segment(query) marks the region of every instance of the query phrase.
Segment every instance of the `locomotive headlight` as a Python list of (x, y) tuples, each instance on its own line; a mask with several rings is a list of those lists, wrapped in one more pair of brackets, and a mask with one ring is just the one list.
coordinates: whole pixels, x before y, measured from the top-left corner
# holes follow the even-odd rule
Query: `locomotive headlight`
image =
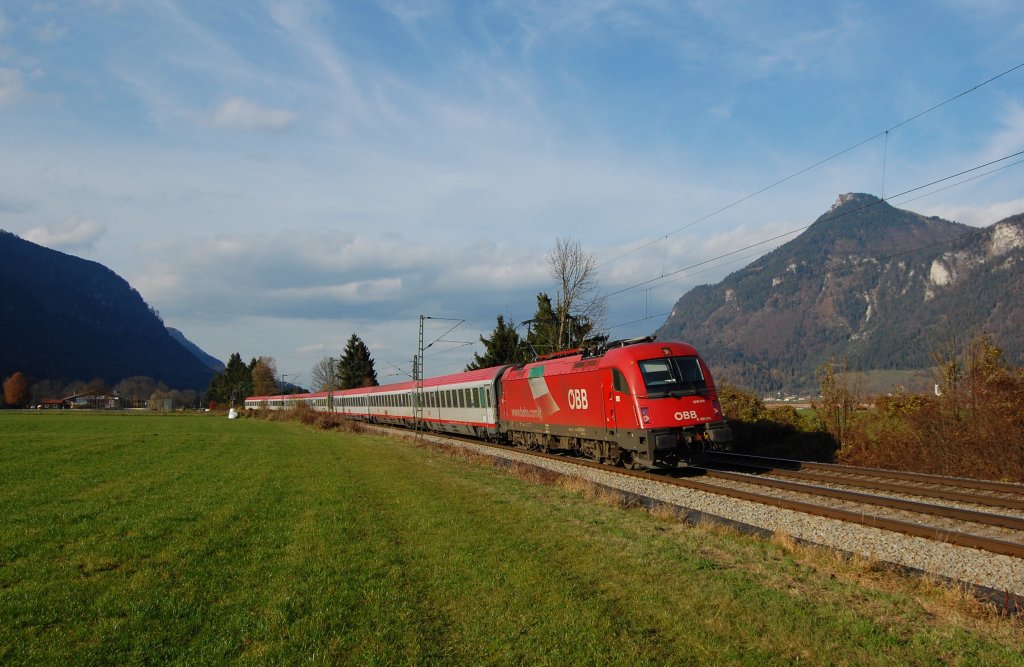
[(651, 419), (649, 409), (648, 407), (640, 407), (642, 418), (643, 423), (650, 423)]
[(718, 399), (714, 399), (712, 402), (715, 415), (721, 417), (723, 413), (721, 405)]

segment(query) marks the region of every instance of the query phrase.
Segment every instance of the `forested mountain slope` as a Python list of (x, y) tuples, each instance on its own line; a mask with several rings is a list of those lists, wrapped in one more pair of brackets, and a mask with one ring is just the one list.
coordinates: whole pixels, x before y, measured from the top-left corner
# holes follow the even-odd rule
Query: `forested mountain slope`
[(21, 371), (32, 380), (89, 381), (99, 378), (111, 386), (127, 376), (149, 376), (175, 389), (204, 389), (214, 373), (170, 335), (159, 317), (126, 281), (102, 265), (37, 245), (0, 229), (0, 378)]
[(868, 194), (846, 194), (799, 236), (714, 285), (698, 286), (679, 298), (666, 322), (656, 332), (659, 338), (676, 338), (696, 344), (722, 378), (759, 390), (807, 391), (816, 387), (815, 370), (831, 358), (846, 359), (853, 370), (923, 369), (934, 365), (932, 354), (957, 338), (988, 332), (1015, 364), (1024, 358), (1024, 214), (1016, 215), (982, 229), (898, 209)]

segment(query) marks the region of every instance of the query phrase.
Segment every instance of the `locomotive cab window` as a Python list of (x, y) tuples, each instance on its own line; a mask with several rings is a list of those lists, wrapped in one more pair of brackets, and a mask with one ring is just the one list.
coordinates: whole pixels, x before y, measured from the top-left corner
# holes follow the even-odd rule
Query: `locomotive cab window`
[(638, 362), (648, 394), (653, 395), (676, 395), (695, 394), (705, 390), (707, 386), (697, 358), (693, 356), (686, 357), (666, 357), (640, 361)]
[(623, 393), (630, 393), (630, 389), (627, 381), (623, 373), (617, 368), (613, 368), (613, 387), (615, 391)]

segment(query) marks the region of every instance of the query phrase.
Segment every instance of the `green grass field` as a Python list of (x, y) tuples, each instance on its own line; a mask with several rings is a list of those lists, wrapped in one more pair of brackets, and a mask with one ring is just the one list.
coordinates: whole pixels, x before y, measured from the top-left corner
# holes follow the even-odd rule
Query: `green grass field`
[(504, 472), (408, 442), (348, 433), (317, 431), (299, 424), (205, 416), (134, 416), (0, 412), (0, 664), (254, 663), (387, 664), (684, 664), (1024, 664), (1021, 623), (996, 617), (942, 587), (897, 577), (882, 568), (785, 543), (743, 537), (725, 529), (687, 526), (639, 511), (619, 509), (573, 489), (530, 483)]

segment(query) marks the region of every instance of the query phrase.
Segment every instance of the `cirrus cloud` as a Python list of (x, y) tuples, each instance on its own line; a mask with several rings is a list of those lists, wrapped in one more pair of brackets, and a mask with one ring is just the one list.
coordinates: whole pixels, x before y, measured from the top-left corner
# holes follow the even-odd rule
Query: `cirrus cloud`
[(294, 121), (296, 114), (289, 111), (266, 107), (240, 97), (231, 97), (222, 101), (213, 113), (212, 124), (217, 128), (236, 129), (251, 131), (273, 131), (287, 129)]

